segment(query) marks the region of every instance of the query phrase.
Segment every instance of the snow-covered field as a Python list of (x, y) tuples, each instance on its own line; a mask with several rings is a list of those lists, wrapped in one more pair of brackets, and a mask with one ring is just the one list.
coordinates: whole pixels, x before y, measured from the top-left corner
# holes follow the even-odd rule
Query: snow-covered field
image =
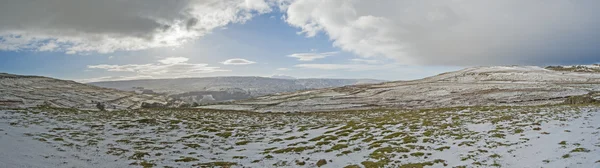
[(39, 108), (0, 111), (0, 167), (217, 167), (379, 167), (586, 167), (600, 167), (600, 106), (483, 107), (478, 106), (416, 110), (375, 110), (303, 113), (259, 113), (194, 109), (145, 109), (129, 111), (96, 112), (67, 109)]

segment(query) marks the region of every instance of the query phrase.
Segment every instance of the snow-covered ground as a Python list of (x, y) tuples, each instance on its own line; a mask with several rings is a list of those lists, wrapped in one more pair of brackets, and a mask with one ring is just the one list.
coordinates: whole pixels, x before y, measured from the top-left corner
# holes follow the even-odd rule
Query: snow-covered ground
[(416, 167), (424, 166), (437, 167), (600, 167), (600, 107), (595, 106), (476, 107), (441, 108), (416, 110), (375, 110), (303, 113), (257, 113), (192, 109), (147, 109), (128, 111), (96, 112), (67, 109), (39, 108), (0, 111), (0, 167), (212, 167), (216, 166), (235, 167)]

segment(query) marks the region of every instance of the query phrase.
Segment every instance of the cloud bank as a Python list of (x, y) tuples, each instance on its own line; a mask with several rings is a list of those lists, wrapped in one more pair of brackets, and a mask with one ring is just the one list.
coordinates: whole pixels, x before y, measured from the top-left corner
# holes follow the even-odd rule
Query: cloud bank
[[(201, 74), (207, 73), (228, 71), (230, 70), (221, 69), (220, 67), (216, 67), (208, 66), (208, 64), (201, 64), (187, 63), (188, 59), (183, 57), (170, 57), (156, 61), (159, 63), (147, 64), (137, 64), (115, 65), (102, 64), (98, 65), (88, 65), (88, 69), (100, 69), (112, 72), (130, 72), (134, 73), (139, 77), (150, 78), (148, 77), (157, 78), (165, 78), (188, 77), (192, 77), (197, 76)], [(132, 78), (137, 78), (135, 77), (129, 77)]]
[(161, 47), (173, 47), (199, 38), (209, 33), (214, 29), (232, 23), (243, 23), (258, 14), (266, 13), (271, 11), (270, 5), (264, 0), (128, 0), (63, 0), (21, 1), (4, 1), (0, 7), (0, 50), (20, 51), (24, 50), (65, 52), (70, 54), (91, 52), (108, 53), (120, 50), (138, 50)]
[(312, 61), (318, 59), (320, 59), (338, 54), (338, 52), (325, 52), (323, 53), (296, 53), (288, 55), (288, 57), (296, 58), (300, 61)]
[(300, 28), (303, 34), (310, 37), (322, 33), (330, 38), (335, 46), (363, 57), (376, 57), (380, 56), (392, 58), (404, 64), (439, 65), (478, 65), (501, 64), (533, 64), (599, 61), (600, 46), (600, 14), (597, 10), (600, 5), (600, 1), (592, 0), (567, 1), (563, 0), (534, 0), (530, 1), (514, 0), (491, 1), (469, 0), (451, 0), (445, 1), (427, 0), (335, 1), (325, 0), (298, 0), (291, 3), (286, 12), (286, 20), (290, 25)]

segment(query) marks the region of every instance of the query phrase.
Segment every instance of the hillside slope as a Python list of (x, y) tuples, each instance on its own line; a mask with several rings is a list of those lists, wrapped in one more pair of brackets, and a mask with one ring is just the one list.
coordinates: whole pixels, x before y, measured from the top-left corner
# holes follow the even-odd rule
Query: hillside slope
[(128, 92), (88, 85), (75, 82), (44, 77), (36, 76), (25, 76), (2, 73), (0, 73), (0, 107), (7, 108), (20, 108), (33, 107), (41, 105), (46, 105), (54, 107), (71, 108), (98, 110), (97, 105), (100, 103), (106, 110), (127, 109), (139, 108), (143, 102), (152, 103), (166, 103), (167, 99), (163, 96), (147, 95), (137, 94), (133, 92)]
[(205, 106), (201, 108), (246, 110), (262, 112), (294, 112), (319, 111), (347, 109), (384, 108), (427, 108), (460, 106), (507, 105), (535, 105), (560, 103), (570, 96), (582, 95), (596, 91), (600, 91), (600, 73), (561, 71), (550, 70), (534, 66), (494, 66), (492, 67), (475, 67), (441, 74), (419, 80), (348, 86), (315, 90), (303, 91), (288, 94), (259, 97), (251, 100), (234, 102), (229, 104)]

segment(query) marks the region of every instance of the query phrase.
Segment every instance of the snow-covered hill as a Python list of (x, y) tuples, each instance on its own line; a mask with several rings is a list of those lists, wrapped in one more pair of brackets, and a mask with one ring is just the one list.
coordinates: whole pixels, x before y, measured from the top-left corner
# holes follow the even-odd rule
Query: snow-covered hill
[(95, 82), (89, 84), (102, 87), (111, 88), (128, 91), (140, 87), (160, 93), (175, 94), (179, 94), (187, 92), (210, 91), (219, 91), (235, 89), (240, 89), (247, 92), (252, 96), (258, 96), (286, 92), (291, 92), (301, 90), (344, 86), (365, 83), (379, 83), (385, 81), (366, 79), (285, 79), (277, 78), (255, 77), (243, 77), (216, 77), (194, 78), (162, 79), (131, 80), (125, 81), (117, 81)]
[(106, 110), (127, 109), (139, 108), (143, 102), (150, 103), (167, 103), (166, 97), (157, 95), (145, 95), (105, 88), (69, 81), (37, 76), (25, 76), (2, 73), (0, 73), (0, 108), (20, 108), (33, 107), (43, 105), (47, 105), (52, 107), (73, 108), (95, 110), (99, 110), (99, 105)]
[(546, 67), (546, 69), (558, 71), (562, 71), (581, 72), (600, 72), (600, 64), (594, 64), (592, 65), (581, 65), (563, 66), (550, 66)]
[[(363, 79), (289, 79), (256, 77), (207, 77), (205, 78), (191, 78), (169, 79), (157, 79), (141, 80), (119, 81), (95, 82), (90, 84), (102, 87), (111, 88), (128, 91), (137, 90), (141, 89), (146, 91), (150, 90), (154, 92), (163, 93), (168, 95), (173, 98), (179, 99), (191, 104), (196, 103), (202, 104), (207, 103), (247, 99), (253, 97), (312, 89), (326, 88), (368, 83), (379, 83), (384, 81), (379, 80)], [(213, 97), (215, 99), (211, 101), (202, 101), (203, 97)]]
[(251, 100), (241, 101), (229, 104), (206, 106), (201, 108), (248, 110), (261, 112), (316, 111), (344, 109), (385, 108), (425, 108), (463, 106), (506, 105), (535, 105), (560, 103), (570, 96), (584, 95), (591, 92), (600, 91), (600, 73), (561, 71), (556, 71), (534, 66), (493, 66), (491, 67), (474, 67), (438, 75), (418, 80), (391, 82), (376, 84), (357, 85), (296, 92), (287, 94), (259, 97)]

